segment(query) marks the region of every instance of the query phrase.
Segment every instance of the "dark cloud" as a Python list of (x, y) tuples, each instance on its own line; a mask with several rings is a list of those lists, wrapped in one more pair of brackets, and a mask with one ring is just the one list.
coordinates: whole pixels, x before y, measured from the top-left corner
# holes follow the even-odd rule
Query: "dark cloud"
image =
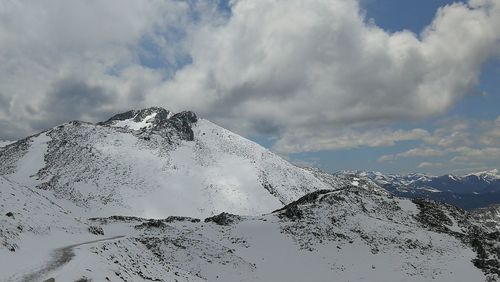
[(8, 97), (1, 94), (3, 93), (0, 93), (0, 109), (3, 111), (7, 111), (9, 107), (9, 104), (11, 99)]
[[(92, 85), (85, 81), (77, 78), (66, 78), (55, 83), (52, 88), (52, 91), (48, 92), (40, 109), (40, 115), (45, 118), (44, 124), (51, 125), (65, 122), (69, 120), (80, 120), (90, 116), (94, 120), (100, 120), (110, 115), (109, 110), (109, 106), (115, 103), (117, 95), (115, 92), (98, 85)], [(42, 124), (38, 124), (38, 128)]]

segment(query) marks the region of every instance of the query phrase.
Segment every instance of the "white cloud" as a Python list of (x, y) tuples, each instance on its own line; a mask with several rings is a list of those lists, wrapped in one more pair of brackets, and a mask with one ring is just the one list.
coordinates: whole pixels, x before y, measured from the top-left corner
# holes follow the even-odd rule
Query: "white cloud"
[[(389, 33), (366, 22), (361, 15), (356, 1), (341, 1), (321, 0), (309, 1), (289, 0), (285, 1), (241, 0), (235, 3), (232, 16), (226, 24), (202, 28), (192, 35), (190, 43), (193, 64), (176, 73), (174, 80), (160, 88), (157, 95), (148, 96), (150, 103), (174, 104), (180, 108), (192, 107), (208, 116), (239, 130), (266, 132), (275, 129), (282, 139), (278, 148), (288, 148), (292, 151), (336, 148), (339, 141), (325, 140), (325, 146), (309, 143), (288, 145), (287, 136), (320, 136), (320, 138), (300, 138), (294, 142), (315, 142), (324, 138), (343, 138), (337, 134), (342, 127), (358, 123), (381, 122), (423, 118), (444, 112), (476, 84), (481, 65), (497, 51), (500, 32), (498, 1), (491, 2), (491, 6), (474, 3), (474, 8), (461, 4), (449, 5), (439, 10), (432, 24), (419, 36), (407, 31)], [(179, 100), (173, 93), (183, 93)], [(329, 137), (324, 130), (333, 132)]]
[(442, 167), (444, 166), (444, 164), (439, 162), (434, 163), (430, 162), (421, 162), (417, 167), (417, 168), (422, 169), (432, 169)]
[(451, 162), (460, 163), (467, 163), (477, 161), (496, 161), (500, 160), (500, 148), (496, 147), (476, 148), (465, 147), (461, 147), (456, 149), (459, 155), (451, 159)]
[[(69, 119), (79, 119), (96, 120), (114, 111), (137, 106), (143, 100), (144, 90), (148, 86), (161, 84), (162, 72), (141, 66), (140, 56), (145, 52), (143, 42), (152, 41), (158, 42), (155, 47), (160, 48), (160, 58), (167, 60), (179, 49), (177, 41), (167, 41), (171, 29), (179, 25), (184, 26), (188, 18), (189, 8), (185, 2), (152, 0), (138, 1), (128, 0), (86, 1), (41, 0), (39, 1), (0, 1), (0, 103), (0, 131), (3, 137), (18, 137)], [(61, 85), (68, 85), (77, 81), (81, 88), (92, 89), (93, 97), (88, 97), (88, 107), (83, 108), (78, 112), (66, 111), (58, 114), (58, 110), (75, 102), (74, 92), (59, 92)], [(67, 91), (74, 88), (66, 86)]]
[(439, 166), (432, 166), (428, 160), (418, 165), (417, 168), (447, 168), (459, 171), (465, 167), (480, 167), (493, 168), (498, 167), (500, 158), (500, 136), (499, 132), (500, 124), (500, 117), (493, 120), (481, 120), (449, 119), (439, 122), (440, 127), (426, 134), (419, 140), (421, 144), (419, 146), (397, 154), (384, 155), (379, 158), (379, 162), (394, 161), (404, 158), (418, 157), (423, 158), (439, 158)]
[(343, 129), (345, 130), (328, 130), (313, 132), (309, 130), (300, 131), (296, 130), (292, 132), (286, 132), (276, 143), (272, 149), (282, 153), (290, 153), (309, 152), (325, 150), (331, 150), (351, 148), (356, 148), (364, 146), (371, 147), (380, 147), (391, 146), (400, 141), (419, 140), (429, 135), (427, 131), (420, 129), (414, 129), (409, 131), (401, 130), (392, 130), (383, 128), (375, 129), (368, 129), (364, 128), (360, 130)]
[(417, 147), (419, 148), (414, 148), (401, 153), (388, 155), (384, 155), (379, 158), (379, 162), (392, 161), (394, 161), (402, 158), (423, 157), (440, 157), (445, 155), (449, 153), (446, 150), (440, 149), (427, 148), (423, 147)]
[(500, 116), (496, 118), (496, 119), (492, 124), (488, 124), (484, 125), (486, 127), (486, 131), (480, 138), (480, 143), (487, 146), (500, 146)]
[[(0, 125), (5, 138), (45, 127), (67, 119), (81, 118), (95, 120), (111, 112), (129, 107), (160, 105), (174, 110), (191, 109), (225, 126), (244, 134), (262, 133), (278, 137), (276, 149), (286, 153), (366, 146), (389, 146), (400, 140), (411, 140), (425, 137), (422, 132), (383, 129), (390, 122), (424, 118), (444, 112), (471, 89), (476, 83), (482, 64), (497, 53), (500, 34), (500, 6), (497, 0), (473, 0), (470, 5), (454, 4), (439, 9), (434, 20), (422, 34), (417, 35), (407, 31), (389, 33), (365, 20), (356, 0), (233, 0), (231, 16), (221, 15), (210, 2), (194, 1), (190, 2), (150, 0), (140, 1), (122, 0), (79, 2), (56, 0), (37, 1), (4, 1), (0, 5), (0, 101), (6, 101), (0, 115)], [(91, 103), (63, 90), (99, 90), (98, 103)], [(54, 111), (75, 100), (84, 102), (85, 107), (72, 109), (54, 116)], [(141, 61), (143, 56), (159, 59), (166, 65), (162, 69), (150, 68)], [(182, 63), (189, 56), (193, 62), (176, 71), (174, 67)], [(61, 101), (61, 105), (52, 106), (46, 101)]]

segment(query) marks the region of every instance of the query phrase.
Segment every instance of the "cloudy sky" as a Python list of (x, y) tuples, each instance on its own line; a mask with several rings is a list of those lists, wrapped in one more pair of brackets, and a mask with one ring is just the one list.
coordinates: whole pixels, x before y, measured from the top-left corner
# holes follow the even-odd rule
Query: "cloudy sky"
[(72, 1), (62, 0), (0, 0), (0, 139), (16, 139), (70, 120), (100, 121), (115, 113), (133, 108), (160, 106), (176, 111), (187, 109), (245, 136), (298, 163), (314, 165), (328, 170), (357, 169), (396, 172), (464, 173), (470, 171), (500, 167), (500, 0), (474, 0), (459, 2), (448, 0), (211, 0), (141, 0)]

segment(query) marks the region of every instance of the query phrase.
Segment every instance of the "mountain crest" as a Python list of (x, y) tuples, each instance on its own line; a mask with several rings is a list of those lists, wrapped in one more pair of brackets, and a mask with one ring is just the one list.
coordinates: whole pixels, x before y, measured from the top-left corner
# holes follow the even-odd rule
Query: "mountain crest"
[(184, 139), (192, 141), (194, 136), (193, 137), (192, 125), (198, 121), (198, 118), (194, 112), (188, 111), (183, 111), (179, 113), (175, 113), (160, 107), (152, 107), (139, 110), (132, 110), (115, 115), (106, 121), (97, 124), (100, 125), (125, 128), (131, 130), (141, 131), (148, 130), (158, 132), (168, 133), (174, 130)]

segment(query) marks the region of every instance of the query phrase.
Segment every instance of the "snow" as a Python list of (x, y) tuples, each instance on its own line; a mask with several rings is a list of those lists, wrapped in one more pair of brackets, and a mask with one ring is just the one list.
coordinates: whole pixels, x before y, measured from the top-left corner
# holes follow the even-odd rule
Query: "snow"
[(421, 190), (423, 190), (434, 193), (440, 193), (443, 191), (430, 187), (420, 187), (416, 189)]
[(398, 205), (405, 211), (409, 214), (412, 215), (417, 215), (419, 211), (418, 208), (411, 200), (407, 199), (397, 199)]
[(4, 147), (15, 142), (16, 141), (1, 140), (0, 141), (0, 148), (3, 147)]
[(500, 171), (497, 169), (492, 169), (492, 170), (476, 172), (467, 174), (462, 177), (464, 177), (475, 176), (481, 179), (484, 179), (488, 181), (500, 180)]
[[(91, 237), (86, 230), (87, 227), (78, 220), (67, 210), (62, 207), (62, 203), (44, 191), (23, 186), (7, 177), (0, 176), (0, 210), (1, 214), (0, 221), (1, 230), (0, 235), (0, 240), (4, 246), (0, 246), (0, 258), (2, 262), (0, 274), (0, 281), (18, 280), (10, 277), (19, 277), (20, 274), (28, 272), (44, 264), (46, 258), (54, 248)], [(8, 212), (14, 213), (12, 217), (3, 216)], [(15, 252), (11, 252), (7, 248), (15, 248)]]
[(493, 170), (482, 171), (466, 174), (463, 176), (479, 176), (477, 177), (484, 175), (488, 175), (500, 177), (500, 173), (498, 169), (491, 169)]
[(115, 122), (110, 126), (116, 127), (120, 127), (127, 128), (133, 130), (140, 130), (146, 128), (148, 128), (152, 126), (151, 122), (157, 114), (158, 113), (152, 113), (144, 118), (144, 119), (138, 122), (134, 121), (135, 117), (130, 119), (123, 120), (119, 120)]
[(23, 156), (17, 163), (17, 167), (16, 171), (13, 175), (9, 175), (10, 179), (24, 185), (35, 185), (40, 183), (40, 181), (34, 177), (38, 171), (45, 166), (44, 156), (47, 150), (48, 144), (47, 144), (51, 139), (46, 133), (42, 133), (31, 140), (31, 144), (28, 153)]
[[(246, 215), (263, 213), (281, 206), (281, 202), (262, 187), (259, 177), (259, 171), (254, 163), (256, 156), (240, 156), (237, 152), (220, 147), (232, 142), (222, 143), (214, 138), (219, 133), (222, 137), (223, 132), (213, 124), (201, 120), (195, 131), (195, 142), (183, 141), (180, 146), (169, 152), (168, 158), (159, 158), (158, 151), (141, 147), (137, 138), (129, 134), (109, 135), (106, 141), (95, 147), (106, 158), (119, 160), (122, 165), (129, 164), (130, 175), (140, 179), (137, 184), (148, 189), (148, 194), (137, 190), (133, 187), (122, 187), (120, 192), (123, 196), (123, 205), (127, 207), (125, 213), (151, 218), (161, 218), (170, 215), (179, 215), (199, 217), (208, 216), (225, 211)], [(246, 144), (251, 146), (250, 151), (258, 151), (255, 144)], [(290, 180), (278, 179), (286, 184), (295, 179), (291, 175)], [(113, 215), (109, 212), (102, 211), (100, 215)], [(212, 134), (201, 135), (201, 131)], [(242, 144), (237, 143), (231, 146), (237, 147)]]

